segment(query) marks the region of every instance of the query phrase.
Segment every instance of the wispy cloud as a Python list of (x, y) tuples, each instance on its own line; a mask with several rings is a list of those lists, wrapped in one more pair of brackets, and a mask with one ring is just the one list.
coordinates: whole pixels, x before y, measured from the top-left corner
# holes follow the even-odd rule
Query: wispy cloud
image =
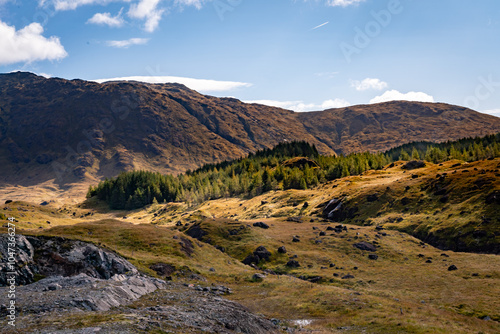
[(134, 45), (142, 45), (146, 44), (149, 40), (149, 38), (130, 38), (132, 39), (124, 40), (118, 40), (108, 41), (105, 43), (109, 46), (119, 48), (127, 48)]
[(74, 10), (79, 7), (85, 5), (105, 5), (112, 2), (129, 2), (132, 0), (39, 0), (39, 4), (43, 6), (47, 3), (53, 4), (55, 10), (59, 11)]
[(243, 82), (225, 81), (212, 80), (170, 76), (131, 76), (127, 77), (120, 77), (92, 80), (101, 83), (109, 81), (136, 81), (155, 84), (170, 83), (180, 83), (192, 89), (203, 93), (229, 91), (240, 88), (246, 88), (252, 86), (252, 84)]
[(326, 22), (321, 24), (311, 29), (311, 30), (315, 30), (324, 26), (330, 23), (329, 22), (329, 21)]
[(116, 16), (112, 16), (109, 12), (103, 13), (97, 13), (91, 18), (86, 22), (88, 23), (100, 25), (107, 25), (111, 27), (122, 27), (125, 22), (123, 18), (122, 19), (122, 15), (123, 7)]
[(44, 60), (59, 60), (66, 57), (67, 53), (61, 44), (59, 38), (54, 36), (47, 38), (42, 35), (44, 30), (42, 26), (38, 23), (32, 23), (20, 30), (16, 31), (15, 27), (7, 25), (5, 22), (0, 21), (0, 54), (0, 65), (12, 64), (22, 62), (31, 63), (29, 62)]
[(373, 90), (382, 90), (388, 87), (387, 83), (376, 78), (367, 78), (361, 81), (355, 80), (351, 80), (351, 87), (353, 87), (358, 91), (363, 91), (372, 89)]
[(360, 3), (364, 2), (366, 0), (328, 0), (327, 3), (328, 6), (335, 6), (346, 7), (352, 5), (357, 5)]
[(255, 103), (260, 104), (277, 107), (285, 109), (292, 110), (298, 112), (313, 111), (330, 109), (335, 108), (340, 108), (352, 105), (347, 101), (343, 99), (336, 98), (336, 99), (327, 100), (319, 104), (311, 103), (305, 103), (302, 101), (287, 101), (265, 100), (259, 100), (243, 101), (249, 103)]
[(374, 98), (370, 100), (370, 103), (380, 103), (384, 102), (402, 100), (407, 101), (430, 102), (434, 102), (434, 98), (426, 93), (420, 92), (414, 92), (402, 93), (396, 90), (390, 90), (385, 92), (381, 95)]

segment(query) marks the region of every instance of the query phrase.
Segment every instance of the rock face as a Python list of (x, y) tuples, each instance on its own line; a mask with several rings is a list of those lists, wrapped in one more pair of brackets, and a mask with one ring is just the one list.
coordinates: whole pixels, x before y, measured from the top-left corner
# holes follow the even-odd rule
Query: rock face
[[(6, 286), (6, 273), (13, 271), (17, 273), (16, 285), (24, 285), (33, 283), (36, 275), (44, 277), (57, 276), (73, 276), (82, 273), (94, 278), (103, 279), (108, 279), (117, 274), (138, 274), (137, 269), (129, 262), (115, 254), (88, 243), (56, 237), (54, 238), (16, 235), (15, 262), (13, 269), (8, 267), (4, 261), (0, 265), (0, 286)], [(0, 235), (0, 251), (2, 258), (8, 258), (7, 235)]]
[(340, 199), (335, 198), (329, 201), (323, 209), (322, 216), (327, 219), (331, 220), (335, 222), (340, 222), (353, 217), (359, 209), (356, 207), (349, 207)]

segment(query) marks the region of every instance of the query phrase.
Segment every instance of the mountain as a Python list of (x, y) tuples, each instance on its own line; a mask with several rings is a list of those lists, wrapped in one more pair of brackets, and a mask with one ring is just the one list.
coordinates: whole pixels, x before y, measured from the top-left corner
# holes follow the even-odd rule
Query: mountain
[(383, 150), (410, 141), (441, 141), (500, 132), (500, 119), (457, 106), (410, 102), (393, 102), (305, 113), (296, 113), (288, 110), (256, 104), (248, 104), (232, 98), (218, 98), (200, 94), (180, 84), (148, 84), (136, 82), (110, 82), (102, 84), (80, 80), (50, 79), (23, 72), (0, 74), (0, 188), (10, 185), (35, 186), (49, 181), (54, 189), (75, 184), (92, 183), (99, 179), (115, 176), (122, 170), (141, 169), (153, 170), (165, 173), (179, 173), (208, 163), (240, 157), (256, 150), (271, 147), (282, 141), (303, 140), (315, 145), (321, 154), (347, 153), (366, 150)]
[(337, 152), (346, 154), (368, 150), (373, 151), (387, 150), (405, 143), (417, 141), (443, 142), (467, 137), (482, 136), (498, 132), (500, 124), (500, 118), (474, 111), (468, 108), (441, 103), (428, 103), (401, 101), (393, 101), (379, 104), (361, 105), (343, 108), (312, 112), (297, 113), (297, 119), (305, 126), (306, 130), (316, 138)]

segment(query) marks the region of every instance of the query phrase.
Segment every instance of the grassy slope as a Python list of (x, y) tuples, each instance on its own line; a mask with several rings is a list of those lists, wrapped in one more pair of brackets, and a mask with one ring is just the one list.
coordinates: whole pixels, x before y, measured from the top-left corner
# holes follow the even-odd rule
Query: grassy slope
[[(469, 229), (484, 230), (496, 236), (489, 242), (498, 244), (498, 206), (485, 205), (486, 195), (499, 188), (497, 173), (498, 159), (453, 167), (456, 162), (447, 162), (441, 166), (429, 164), (425, 169), (404, 172), (399, 164), (385, 170), (334, 181), (316, 189), (300, 191), (271, 192), (250, 200), (227, 199), (208, 202), (196, 208), (188, 208), (181, 204), (158, 205), (131, 212), (101, 212), (102, 208), (68, 208), (60, 210), (16, 202), (3, 206), (11, 209), (2, 211), (19, 219), (18, 226), (31, 234), (57, 235), (89, 241), (102, 245), (123, 255), (145, 272), (156, 275), (148, 266), (160, 262), (174, 265), (178, 270), (173, 279), (185, 280), (192, 272), (208, 278), (208, 283), (222, 283), (233, 288), (235, 292), (230, 298), (237, 300), (256, 312), (290, 321), (296, 319), (316, 319), (311, 326), (325, 331), (382, 333), (494, 333), (499, 331), (500, 259), (497, 255), (483, 255), (439, 250), (401, 231), (417, 234), (427, 230), (436, 235), (444, 234), (447, 240), (456, 240), (457, 232)], [(326, 227), (332, 225), (315, 216), (323, 203), (334, 197), (345, 198), (348, 206), (358, 206), (358, 216), (349, 219), (347, 232), (326, 231)], [(289, 274), (280, 276), (269, 275), (261, 282), (253, 282), (250, 277), (258, 271), (239, 262), (261, 244), (273, 253), (270, 262), (262, 263), (261, 267)], [(209, 234), (203, 238), (206, 244), (183, 234), (186, 226), (174, 227), (178, 220), (190, 226), (197, 222)], [(379, 242), (378, 260), (369, 260), (366, 252), (354, 248), (353, 244), (360, 241)], [(436, 174), (447, 173), (441, 185), (448, 190), (448, 202), (440, 202), (443, 195), (435, 195)], [(288, 270), (285, 264), (294, 254), (302, 267)], [(182, 237), (192, 243), (194, 252), (189, 256), (181, 245)], [(314, 284), (296, 277), (322, 276), (322, 283)], [(266, 230), (250, 226), (256, 221), (263, 221), (272, 226)], [(287, 221), (286, 216), (304, 216), (301, 223)], [(388, 236), (382, 236), (373, 225), (383, 225)], [(379, 200), (368, 203), (366, 196), (377, 193)], [(289, 254), (277, 254), (277, 248), (283, 244)], [(485, 182), (476, 182), (479, 178), (492, 180), (489, 184), (473, 189)], [(45, 220), (50, 220), (52, 225), (38, 228)], [(300, 235), (300, 243), (291, 242), (294, 235)], [(459, 268), (456, 272), (446, 270), (453, 264)], [(230, 235), (229, 230), (242, 229), (237, 235)], [(354, 279), (340, 279), (347, 274), (353, 275)], [(225, 247), (224, 254), (213, 246)], [(404, 205), (400, 202), (406, 196), (408, 203)], [(488, 315), (493, 321), (481, 320)], [(325, 231), (327, 236), (319, 236), (320, 231)], [(410, 174), (418, 174), (419, 178), (412, 178)], [(80, 218), (88, 212), (95, 214)], [(107, 219), (114, 215), (120, 219)]]

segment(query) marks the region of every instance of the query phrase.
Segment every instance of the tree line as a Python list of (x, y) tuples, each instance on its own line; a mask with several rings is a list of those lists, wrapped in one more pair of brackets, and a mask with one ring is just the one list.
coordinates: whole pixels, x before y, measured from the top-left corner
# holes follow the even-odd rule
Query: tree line
[(94, 187), (90, 186), (87, 197), (95, 197), (107, 203), (111, 209), (136, 209), (155, 202), (166, 202), (181, 201), (194, 204), (213, 199), (236, 196), (252, 197), (271, 190), (307, 189), (332, 180), (352, 175), (359, 175), (368, 170), (377, 170), (394, 161), (424, 159), (430, 162), (437, 163), (452, 159), (467, 161), (474, 161), (500, 157), (500, 134), (478, 138), (467, 138), (456, 141), (437, 144), (428, 142), (417, 142), (403, 145), (383, 153), (361, 153), (333, 156), (320, 155), (315, 146), (303, 141), (281, 143), (271, 149), (266, 149), (250, 154), (246, 157), (235, 160), (205, 165), (198, 169), (175, 176), (145, 171), (123, 172), (115, 178), (104, 180)]

